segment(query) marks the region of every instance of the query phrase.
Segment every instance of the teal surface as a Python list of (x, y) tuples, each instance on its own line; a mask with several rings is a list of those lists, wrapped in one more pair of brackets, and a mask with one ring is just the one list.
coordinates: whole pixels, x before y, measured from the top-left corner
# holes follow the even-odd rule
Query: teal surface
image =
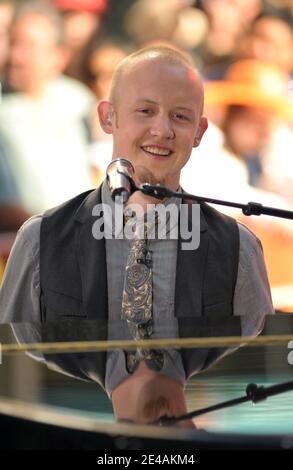
[[(263, 434), (293, 434), (293, 391), (274, 396), (256, 404), (249, 402), (221, 410), (205, 414), (195, 420), (197, 427), (212, 431), (228, 433)], [(269, 380), (262, 376), (246, 376), (235, 376), (207, 377), (194, 379), (190, 381), (186, 389), (186, 394), (189, 411), (204, 408), (225, 401), (241, 397), (246, 395), (246, 387), (248, 383), (254, 383), (266, 386), (289, 381), (290, 377), (278, 376)], [(64, 407), (73, 412), (86, 416), (94, 417), (99, 420), (114, 421), (111, 402), (102, 390), (91, 384), (73, 383), (61, 383), (57, 385), (51, 385), (43, 389), (40, 402)]]
[[(249, 402), (206, 414), (196, 419), (196, 423), (200, 427), (210, 430), (221, 432), (255, 434), (293, 434), (293, 391), (277, 395), (269, 398), (256, 404)], [(226, 377), (196, 380), (190, 383), (187, 390), (187, 394), (188, 406), (190, 410), (207, 407), (224, 401), (246, 396), (246, 388), (249, 383), (255, 383), (259, 385), (269, 386), (275, 384), (289, 381), (292, 378), (276, 376), (273, 381), (271, 376), (269, 380), (262, 376), (248, 376), (244, 378), (243, 376)]]

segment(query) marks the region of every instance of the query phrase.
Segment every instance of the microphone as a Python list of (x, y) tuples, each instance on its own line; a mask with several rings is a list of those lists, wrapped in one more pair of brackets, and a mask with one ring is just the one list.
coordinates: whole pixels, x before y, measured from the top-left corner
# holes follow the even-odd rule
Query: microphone
[(106, 181), (110, 191), (112, 199), (117, 201), (122, 204), (125, 204), (132, 193), (136, 190), (136, 186), (134, 182), (134, 169), (130, 161), (129, 161), (124, 158), (119, 158), (112, 161), (107, 168), (106, 175)]

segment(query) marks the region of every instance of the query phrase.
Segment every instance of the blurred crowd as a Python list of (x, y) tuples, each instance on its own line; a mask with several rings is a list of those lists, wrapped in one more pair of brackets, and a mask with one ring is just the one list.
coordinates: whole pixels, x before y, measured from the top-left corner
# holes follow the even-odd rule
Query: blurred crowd
[[(121, 59), (138, 48), (153, 42), (167, 43), (183, 49), (192, 56), (205, 82), (205, 114), (209, 119), (209, 128), (199, 149), (195, 150), (182, 175), (182, 186), (186, 191), (200, 195), (243, 202), (254, 200), (268, 205), (293, 209), (293, 42), (293, 0), (16, 0), (0, 0), (0, 70), (1, 92), (0, 119), (0, 232), (14, 231), (31, 215), (45, 210), (99, 184), (104, 177), (106, 168), (111, 158), (111, 139), (100, 129), (96, 115), (96, 104), (99, 99), (106, 98), (114, 69)], [(293, 241), (293, 223), (269, 221), (275, 229), (291, 232)]]

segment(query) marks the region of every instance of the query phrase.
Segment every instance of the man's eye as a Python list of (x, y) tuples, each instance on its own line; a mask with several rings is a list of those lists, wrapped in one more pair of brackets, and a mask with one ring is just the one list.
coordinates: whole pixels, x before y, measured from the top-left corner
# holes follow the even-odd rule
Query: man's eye
[(187, 116), (180, 113), (175, 113), (174, 116), (176, 119), (181, 120), (187, 120), (188, 122), (189, 118)]
[(152, 110), (148, 108), (142, 108), (138, 110), (140, 113), (145, 114), (151, 114)]

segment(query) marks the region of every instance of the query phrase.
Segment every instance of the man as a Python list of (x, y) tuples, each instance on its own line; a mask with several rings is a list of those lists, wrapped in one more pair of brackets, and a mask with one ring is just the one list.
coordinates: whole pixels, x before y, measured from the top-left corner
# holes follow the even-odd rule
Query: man
[(64, 39), (69, 52), (69, 58), (66, 70), (66, 75), (84, 82), (85, 78), (83, 69), (84, 65), (84, 58), (88, 44), (93, 38), (100, 34), (102, 28), (103, 16), (108, 7), (108, 0), (52, 0), (53, 4), (59, 9), (62, 14), (64, 25)]
[[(97, 331), (99, 339), (159, 338), (162, 332), (168, 337), (196, 336), (202, 326), (223, 324), (237, 318), (241, 320), (241, 335), (256, 335), (261, 331), (265, 315), (273, 312), (261, 247), (254, 235), (231, 219), (215, 211), (206, 205), (201, 205), (200, 228), (200, 247), (196, 250), (182, 250), (182, 239), (149, 239), (144, 259), (133, 257), (133, 247), (137, 248), (136, 241), (116, 238), (97, 239), (93, 237), (93, 215), (96, 204), (102, 202), (113, 210), (114, 206), (108, 186), (104, 184), (98, 190), (80, 195), (58, 208), (29, 220), (20, 231), (8, 264), (0, 298), (1, 321), (34, 321), (48, 325), (70, 315), (76, 332), (82, 318), (105, 321), (107, 332)], [(98, 108), (101, 125), (106, 132), (113, 135), (113, 159), (125, 156), (137, 170), (141, 166), (157, 180), (174, 190), (178, 189), (181, 169), (187, 162), (193, 147), (198, 146), (207, 126), (207, 119), (202, 116), (203, 102), (203, 89), (200, 78), (185, 55), (169, 47), (149, 47), (133, 54), (122, 61), (115, 72), (109, 99), (100, 102)], [(186, 412), (184, 385), (189, 377), (203, 369), (228, 351), (221, 349), (203, 349), (180, 351), (171, 349), (167, 351), (140, 350), (132, 354), (128, 351), (111, 351), (103, 357), (104, 363), (85, 358), (77, 359), (65, 354), (66, 358), (47, 356), (46, 360), (74, 376), (99, 381), (112, 399), (115, 414), (118, 419), (129, 420), (139, 423), (154, 423), (163, 415), (179, 415)], [(148, 204), (160, 202), (137, 191), (129, 199), (129, 204), (138, 204), (145, 211), (149, 210)], [(143, 276), (149, 280), (152, 274), (152, 293), (150, 283), (143, 281), (138, 287), (134, 282), (141, 279), (141, 264), (143, 269)], [(161, 203), (166, 207), (177, 202), (172, 198)], [(146, 258), (151, 255), (150, 270)], [(140, 319), (130, 317), (137, 313), (141, 315)], [(183, 426), (193, 426), (192, 421)]]
[[(207, 82), (205, 90), (206, 94), (206, 111), (223, 132), (222, 140), (214, 150), (212, 158), (218, 161), (219, 167), (224, 162), (230, 163), (231, 171), (235, 173), (235, 184), (243, 184), (238, 180), (239, 168), (245, 171), (247, 180), (252, 186), (275, 192), (290, 201), (290, 190), (292, 186), (291, 157), (290, 151), (293, 133), (291, 127), (293, 120), (293, 111), (288, 92), (289, 75), (276, 64), (265, 63), (259, 60), (251, 59), (235, 61), (227, 70), (224, 80)], [(224, 179), (228, 172), (224, 171), (217, 176), (220, 186), (225, 186)]]
[[(10, 169), (14, 186), (1, 169), (0, 179), (6, 180), (7, 191), (0, 193), (0, 224), (12, 230), (20, 226), (19, 222), (25, 214), (36, 214), (62, 202), (91, 187), (91, 169), (87, 154), (90, 145), (89, 127), (87, 123), (95, 105), (94, 97), (85, 86), (72, 79), (62, 76), (62, 72), (67, 62), (67, 52), (64, 45), (62, 20), (58, 13), (50, 3), (30, 0), (19, 4), (13, 17), (9, 33), (9, 47), (3, 87), (3, 94), (0, 109), (1, 158)], [(9, 224), (4, 222), (7, 210), (11, 210)]]

